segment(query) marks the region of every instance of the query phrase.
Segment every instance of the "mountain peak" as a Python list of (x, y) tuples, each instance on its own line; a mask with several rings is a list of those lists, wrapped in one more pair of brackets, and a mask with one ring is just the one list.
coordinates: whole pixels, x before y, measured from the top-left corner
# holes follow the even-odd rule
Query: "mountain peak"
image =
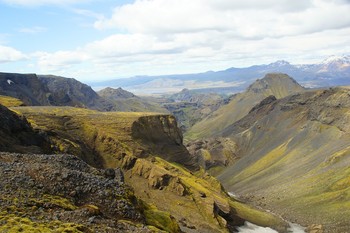
[(277, 93), (277, 98), (281, 98), (282, 96), (286, 96), (292, 93), (299, 92), (303, 91), (304, 89), (301, 85), (297, 83), (294, 79), (286, 74), (280, 73), (269, 73), (265, 75), (263, 79), (258, 79), (252, 84), (248, 87), (247, 92), (260, 93), (266, 92), (270, 92), (271, 90), (275, 90), (272, 92)]
[(349, 69), (350, 67), (350, 55), (336, 56), (333, 55), (322, 61), (320, 64), (321, 70), (320, 68), (319, 72), (337, 72), (345, 69)]
[(103, 89), (99, 91), (98, 90), (98, 94), (103, 97), (109, 99), (123, 99), (137, 97), (132, 93), (130, 92), (125, 90), (120, 87), (116, 89), (114, 88), (108, 87)]
[(330, 56), (322, 61), (321, 64), (326, 64), (337, 63), (350, 64), (350, 55), (345, 55), (339, 56), (334, 55)]
[(286, 66), (291, 64), (287, 61), (283, 60), (279, 60), (275, 62), (268, 64), (271, 66)]

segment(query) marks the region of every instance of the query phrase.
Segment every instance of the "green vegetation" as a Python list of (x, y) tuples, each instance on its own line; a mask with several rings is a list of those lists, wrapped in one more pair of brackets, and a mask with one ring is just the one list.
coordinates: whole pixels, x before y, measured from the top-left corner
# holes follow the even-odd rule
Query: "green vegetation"
[(35, 222), (31, 220), (27, 217), (21, 217), (14, 214), (10, 214), (4, 211), (0, 212), (0, 232), (16, 233), (20, 232), (35, 233), (44, 233), (48, 232), (61, 233), (76, 233), (85, 232), (86, 228), (80, 224), (70, 223), (64, 223), (60, 221), (42, 222)]
[(0, 95), (0, 104), (6, 106), (6, 107), (10, 107), (23, 106), (24, 104), (21, 100), (8, 96), (6, 96)]
[[(238, 204), (229, 197), (218, 181), (203, 170), (192, 172), (186, 169), (183, 165), (171, 163), (158, 157), (153, 157), (156, 142), (149, 141), (135, 140), (132, 134), (132, 127), (141, 117), (154, 116), (154, 113), (139, 113), (99, 112), (85, 109), (68, 107), (18, 107), (13, 109), (17, 112), (25, 115), (34, 128), (46, 131), (54, 149), (59, 153), (70, 153), (78, 156), (95, 167), (114, 167), (118, 166), (124, 168), (126, 182), (134, 188), (135, 196), (139, 199), (148, 204), (143, 211), (146, 218), (147, 224), (171, 232), (177, 232), (179, 222), (186, 227), (200, 231), (227, 232), (226, 223), (222, 216), (215, 216), (213, 212), (215, 202), (229, 211), (233, 208), (232, 212), (237, 218), (242, 217), (251, 222), (255, 223), (258, 217), (263, 225), (275, 224), (280, 227), (284, 227), (283, 222), (271, 215), (247, 207), (243, 204)], [(63, 200), (51, 198), (50, 201), (65, 208), (74, 208)], [(135, 156), (147, 150), (147, 156), (141, 158)], [(164, 120), (159, 123), (165, 128)], [(156, 124), (152, 120), (146, 124)]]
[[(56, 196), (45, 194), (41, 196), (30, 191), (18, 190), (16, 194), (18, 197), (10, 196), (4, 196), (0, 198), (0, 200), (9, 203), (7, 207), (0, 210), (0, 232), (7, 232), (11, 233), (20, 232), (36, 232), (40, 233), (51, 232), (64, 232), (69, 233), (82, 232), (86, 232), (86, 228), (80, 224), (58, 221), (60, 220), (45, 220), (50, 209), (60, 209), (68, 211), (76, 209), (77, 207), (71, 203), (68, 199)], [(38, 208), (43, 208), (43, 212), (38, 212)]]
[(158, 210), (154, 205), (149, 205), (146, 203), (141, 201), (142, 203), (143, 209), (143, 213), (145, 216), (146, 220), (146, 224), (149, 225), (156, 227), (156, 228), (164, 230), (168, 232), (172, 232), (176, 233), (177, 232), (181, 232), (179, 227), (175, 219), (167, 212)]

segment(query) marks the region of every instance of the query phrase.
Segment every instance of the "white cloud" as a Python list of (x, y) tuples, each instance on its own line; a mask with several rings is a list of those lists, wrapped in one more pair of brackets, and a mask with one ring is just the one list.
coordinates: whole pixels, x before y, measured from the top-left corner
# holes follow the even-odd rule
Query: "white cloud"
[(85, 0), (0, 0), (0, 2), (2, 2), (11, 5), (31, 6), (52, 5), (72, 5), (77, 3), (81, 3), (88, 2)]
[(50, 71), (57, 71), (71, 67), (72, 65), (76, 65), (88, 60), (89, 59), (89, 55), (83, 52), (79, 51), (59, 51), (54, 53), (40, 52), (33, 54), (34, 57), (37, 57), (38, 61), (38, 65), (40, 68), (40, 70), (45, 72)]
[[(138, 0), (133, 3), (115, 8), (112, 15), (108, 17), (84, 10), (77, 13), (96, 18), (95, 28), (115, 33), (105, 38), (88, 43), (73, 51), (61, 51), (53, 53), (37, 53), (38, 64), (41, 70), (50, 71), (71, 70), (71, 74), (87, 74), (98, 76), (105, 75), (109, 77), (128, 76), (147, 74), (161, 74), (195, 72), (227, 68), (233, 66), (245, 66), (272, 62), (280, 59), (284, 59), (294, 62), (307, 62), (311, 60), (320, 59), (330, 54), (350, 53), (350, 6), (349, 1), (343, 0), (265, 0), (247, 0), (243, 1), (233, 0)], [(78, 67), (85, 66), (78, 72), (73, 70), (74, 66)]]
[(13, 48), (5, 46), (0, 45), (0, 63), (14, 62), (17, 61), (27, 59), (27, 56), (21, 52)]
[(212, 30), (221, 31), (229, 31), (233, 36), (245, 38), (251, 38), (278, 37), (315, 32), (321, 30), (339, 28), (350, 26), (350, 6), (344, 2), (339, 0), (328, 1), (324, 0), (298, 0), (294, 1), (284, 0), (268, 0), (264, 1), (254, 0), (247, 0), (243, 1), (233, 0), (179, 0), (175, 1), (171, 0), (140, 0), (133, 3), (115, 8), (113, 15), (109, 18), (103, 18), (95, 22), (95, 27), (99, 29), (116, 28), (122, 28), (126, 30), (130, 33), (143, 33), (161, 36), (179, 33), (190, 33), (198, 31)]
[(38, 26), (33, 26), (35, 27), (22, 28), (21, 27), (18, 31), (22, 33), (31, 34), (35, 34), (40, 33), (46, 31), (46, 28)]

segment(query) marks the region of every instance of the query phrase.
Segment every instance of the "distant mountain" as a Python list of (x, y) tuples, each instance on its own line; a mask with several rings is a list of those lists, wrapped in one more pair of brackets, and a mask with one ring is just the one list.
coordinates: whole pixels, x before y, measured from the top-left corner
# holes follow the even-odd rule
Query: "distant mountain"
[(113, 104), (99, 96), (91, 87), (74, 79), (50, 75), (23, 74), (9, 73), (0, 73), (0, 95), (13, 97), (22, 101), (24, 105), (31, 106), (73, 106), (104, 111), (112, 110)]
[(50, 95), (49, 93), (48, 98), (50, 105), (59, 106), (71, 106), (87, 108), (104, 111), (112, 110), (113, 104), (99, 96), (91, 87), (76, 80), (72, 78), (68, 78), (50, 75), (38, 75), (39, 80), (49, 89)]
[(324, 87), (344, 85), (350, 85), (350, 55), (340, 56), (332, 56), (319, 63), (313, 64), (290, 64), (289, 62), (282, 60), (266, 65), (257, 65), (245, 68), (231, 68), (221, 71), (210, 71), (203, 73), (175, 75), (151, 76), (140, 76), (123, 79), (118, 79), (101, 82), (90, 83), (94, 88), (110, 86), (111, 87), (119, 87), (126, 88), (138, 94), (152, 94), (173, 93), (178, 92), (185, 88), (192, 89), (199, 89), (203, 91), (209, 89), (217, 93), (236, 93), (244, 90), (251, 83), (258, 78), (263, 76), (268, 73), (277, 73), (275, 72), (285, 73), (293, 77), (302, 85), (306, 87)]
[(114, 104), (112, 108), (114, 111), (135, 112), (149, 112), (168, 113), (168, 111), (159, 104), (150, 100), (146, 98), (141, 98), (128, 91), (124, 90), (120, 88), (115, 89), (108, 87), (99, 91), (98, 90), (98, 95)]
[(134, 94), (128, 91), (124, 90), (121, 88), (120, 87), (116, 89), (108, 87), (104, 89), (97, 92), (100, 96), (105, 98), (108, 99), (114, 100), (119, 99), (124, 99), (136, 97)]
[(277, 98), (281, 98), (296, 93), (304, 91), (304, 88), (288, 75), (279, 73), (271, 73), (266, 75), (263, 79), (259, 79), (249, 86), (246, 91), (235, 95), (230, 98), (229, 102), (210, 114), (205, 118), (194, 125), (185, 135), (187, 140), (191, 140), (218, 136), (223, 129), (245, 116), (253, 107), (265, 98), (271, 95), (275, 96)]
[(50, 95), (50, 91), (48, 87), (43, 83), (39, 79), (36, 74), (27, 74), (5, 73), (0, 73), (0, 95), (9, 96), (19, 99), (26, 105), (30, 105), (34, 106), (41, 105), (50, 105), (50, 100), (49, 102), (48, 96)]

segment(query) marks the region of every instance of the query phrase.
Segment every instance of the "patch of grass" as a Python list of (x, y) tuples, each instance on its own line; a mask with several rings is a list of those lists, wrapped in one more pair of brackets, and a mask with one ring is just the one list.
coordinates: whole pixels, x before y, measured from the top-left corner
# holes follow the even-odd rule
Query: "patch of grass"
[(150, 225), (168, 232), (172, 232), (176, 233), (177, 232), (181, 232), (181, 231), (174, 217), (169, 214), (171, 213), (167, 212), (158, 210), (156, 206), (147, 204), (147, 203), (141, 201), (143, 208), (143, 213), (145, 216), (147, 225)]
[(11, 107), (24, 106), (24, 103), (20, 100), (19, 99), (8, 96), (6, 96), (0, 95), (0, 104), (5, 106), (6, 107)]
[(84, 232), (86, 228), (82, 225), (73, 223), (65, 223), (60, 221), (42, 222), (36, 222), (26, 217), (21, 217), (14, 214), (10, 214), (3, 210), (0, 214), (0, 232), (16, 233), (21, 232), (42, 233), (53, 232), (62, 233), (60, 232), (73, 233), (77, 233)]

